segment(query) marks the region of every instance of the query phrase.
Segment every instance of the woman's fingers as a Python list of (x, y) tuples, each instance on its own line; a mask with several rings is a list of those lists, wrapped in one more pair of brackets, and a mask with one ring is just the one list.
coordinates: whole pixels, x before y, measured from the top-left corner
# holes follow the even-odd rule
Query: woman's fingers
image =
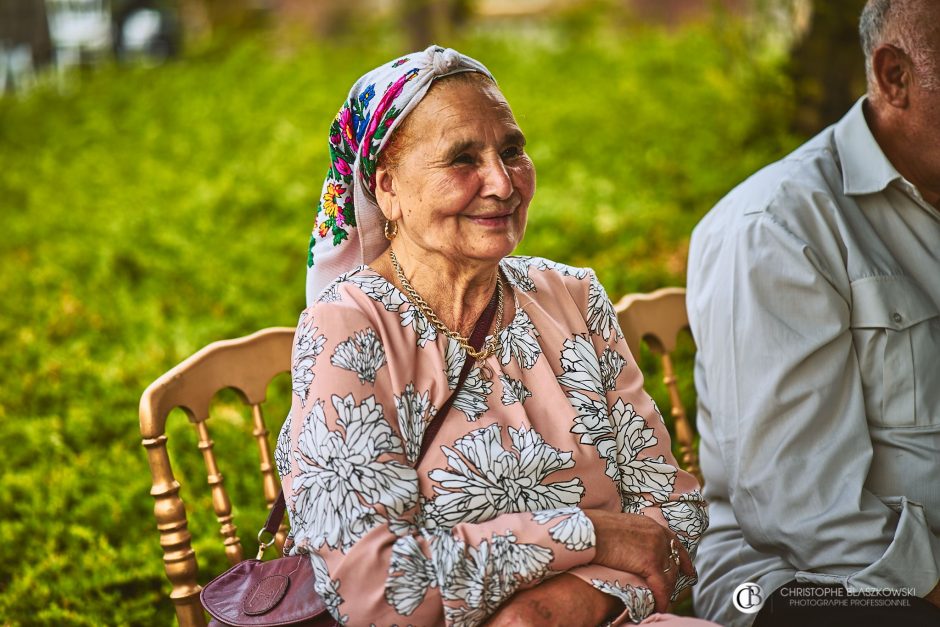
[(597, 540), (595, 562), (619, 570), (635, 573), (644, 577), (654, 597), (657, 612), (665, 610), (674, 591), (678, 577), (682, 574), (691, 576), (695, 570), (688, 552), (676, 536), (669, 530), (646, 516), (630, 514), (621, 514), (596, 510), (585, 511), (594, 523)]
[(655, 605), (655, 612), (660, 613), (666, 611), (674, 584), (670, 585), (665, 572), (658, 574), (653, 574), (646, 577), (646, 581), (654, 597)]
[(678, 547), (679, 561), (680, 559), (679, 568), (680, 573), (691, 576), (696, 572), (690, 556), (686, 548), (677, 538), (675, 541)]
[[(669, 552), (664, 562), (663, 572), (665, 583), (666, 605), (670, 601), (675, 590), (678, 578), (682, 570), (681, 544), (676, 540), (670, 537)], [(679, 557), (679, 562), (678, 564), (675, 557)], [(680, 547), (674, 551), (676, 546)]]

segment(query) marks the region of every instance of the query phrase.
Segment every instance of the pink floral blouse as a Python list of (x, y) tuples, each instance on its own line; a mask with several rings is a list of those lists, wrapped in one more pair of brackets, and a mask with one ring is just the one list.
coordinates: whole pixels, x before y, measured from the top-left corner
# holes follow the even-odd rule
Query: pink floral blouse
[[(624, 619), (639, 622), (653, 613), (654, 600), (642, 577), (593, 564), (595, 532), (582, 507), (644, 514), (671, 528), (691, 552), (708, 522), (705, 505), (694, 478), (676, 467), (668, 434), (654, 401), (642, 390), (642, 376), (628, 350), (609, 299), (593, 272), (537, 258), (507, 257), (500, 264), (514, 292), (516, 314), (501, 334), (502, 351), (486, 360), (493, 376), (474, 366), (420, 466), (414, 467), (426, 424), (453, 391), (466, 355), (456, 342), (440, 334), (396, 287), (365, 265), (335, 280), (300, 317), (293, 350), (291, 412), (280, 434), (275, 455), (287, 502), (295, 550), (310, 552), (317, 578), (317, 589), (336, 618), (346, 625), (479, 625), (516, 591), (566, 571), (625, 602)], [(694, 583), (684, 576), (676, 591)]]

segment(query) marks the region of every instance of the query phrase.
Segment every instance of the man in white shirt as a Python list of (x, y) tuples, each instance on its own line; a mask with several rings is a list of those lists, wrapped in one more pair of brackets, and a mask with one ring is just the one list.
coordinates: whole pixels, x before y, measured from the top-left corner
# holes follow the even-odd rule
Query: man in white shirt
[(870, 0), (862, 13), (860, 29), (868, 74), (868, 93), (842, 119), (784, 159), (760, 171), (729, 194), (698, 225), (692, 237), (688, 275), (688, 311), (698, 349), (696, 364), (702, 468), (712, 521), (695, 560), (701, 577), (694, 594), (698, 614), (728, 626), (877, 624), (940, 625), (940, 243), (940, 0)]

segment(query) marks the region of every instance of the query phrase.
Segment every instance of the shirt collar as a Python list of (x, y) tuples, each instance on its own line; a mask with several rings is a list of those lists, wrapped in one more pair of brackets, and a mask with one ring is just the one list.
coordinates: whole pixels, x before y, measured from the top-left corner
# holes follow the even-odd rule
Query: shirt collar
[(836, 125), (834, 133), (836, 148), (842, 164), (844, 192), (847, 196), (874, 193), (882, 191), (893, 181), (902, 177), (884, 154), (871, 132), (864, 115), (863, 105), (867, 98), (862, 97)]

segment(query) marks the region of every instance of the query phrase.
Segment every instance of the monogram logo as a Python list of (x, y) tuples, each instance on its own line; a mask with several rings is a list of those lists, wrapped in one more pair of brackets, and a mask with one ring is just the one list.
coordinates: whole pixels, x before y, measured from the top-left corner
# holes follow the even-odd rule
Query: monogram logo
[(738, 586), (734, 591), (732, 598), (732, 602), (735, 608), (739, 611), (746, 614), (753, 614), (758, 612), (762, 607), (765, 601), (762, 589), (758, 584), (752, 583), (745, 583)]

